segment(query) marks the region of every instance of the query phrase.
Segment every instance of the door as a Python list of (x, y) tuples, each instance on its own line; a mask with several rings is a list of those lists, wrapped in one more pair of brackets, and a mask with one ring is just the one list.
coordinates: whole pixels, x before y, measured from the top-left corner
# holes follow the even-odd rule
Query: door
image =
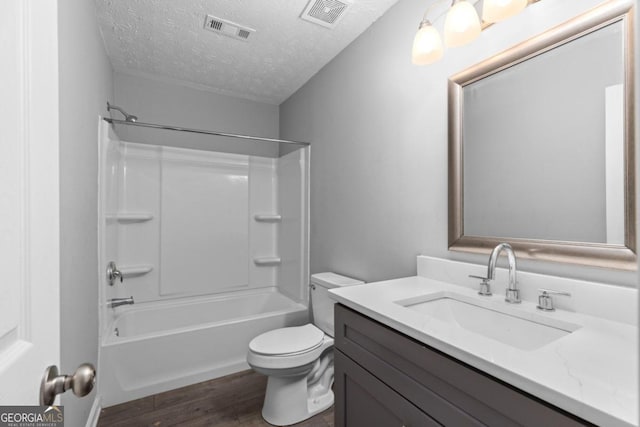
[(45, 368), (60, 362), (59, 269), (58, 101), (57, 30), (57, 1), (3, 0), (0, 16), (0, 209), (0, 382), (0, 405), (37, 405), (39, 400), (39, 386)]

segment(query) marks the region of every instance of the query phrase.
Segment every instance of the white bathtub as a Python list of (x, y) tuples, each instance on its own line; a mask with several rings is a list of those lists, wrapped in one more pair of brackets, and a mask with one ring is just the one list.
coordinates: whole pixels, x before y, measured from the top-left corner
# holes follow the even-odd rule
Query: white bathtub
[(104, 337), (100, 351), (98, 386), (103, 408), (109, 406), (247, 369), (246, 356), (249, 341), (259, 334), (272, 329), (303, 324), (308, 321), (308, 308), (271, 289), (215, 297), (157, 303), (144, 307), (131, 306), (116, 317), (110, 328), (111, 333)]

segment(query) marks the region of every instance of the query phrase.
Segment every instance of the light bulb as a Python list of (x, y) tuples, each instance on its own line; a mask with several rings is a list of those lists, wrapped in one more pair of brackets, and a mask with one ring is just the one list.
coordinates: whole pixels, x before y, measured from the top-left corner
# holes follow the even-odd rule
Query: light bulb
[(502, 21), (520, 12), (526, 8), (528, 1), (526, 0), (484, 0), (482, 15), (484, 21), (491, 23)]
[(455, 47), (464, 45), (472, 41), (480, 35), (481, 29), (479, 17), (473, 5), (463, 0), (455, 3), (448, 12), (445, 20), (444, 33), (445, 45), (448, 47)]
[(443, 54), (443, 48), (441, 38), (437, 30), (431, 25), (429, 21), (422, 21), (418, 31), (414, 39), (412, 51), (412, 63), (418, 65), (425, 65), (433, 63), (442, 58)]

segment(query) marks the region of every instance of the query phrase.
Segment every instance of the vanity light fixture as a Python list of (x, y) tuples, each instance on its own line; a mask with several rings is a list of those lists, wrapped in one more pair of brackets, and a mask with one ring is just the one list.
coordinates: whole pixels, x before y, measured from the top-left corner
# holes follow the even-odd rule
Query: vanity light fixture
[(428, 20), (422, 20), (419, 26), (419, 29), (414, 39), (412, 51), (412, 62), (417, 65), (426, 65), (438, 61), (443, 55), (443, 47), (441, 38), (439, 33)]
[(458, 0), (453, 5), (448, 12), (445, 20), (444, 29), (444, 36), (446, 47), (456, 47), (464, 45), (476, 39), (480, 34), (481, 30), (480, 19), (474, 6), (466, 0)]
[(526, 0), (484, 0), (483, 4), (482, 15), (483, 21), (490, 23), (500, 22), (520, 12), (526, 8), (528, 1)]
[[(481, 31), (496, 22), (504, 20), (522, 11), (528, 4), (537, 2), (540, 0), (484, 0), (482, 8), (482, 23), (476, 10), (476, 5), (479, 0), (440, 0), (431, 4), (425, 13), (413, 42), (412, 53), (412, 63), (416, 65), (425, 65), (433, 63), (442, 58), (444, 50), (439, 32), (432, 24), (446, 13), (444, 28), (444, 41), (447, 48), (462, 46), (474, 40), (480, 35)], [(448, 3), (447, 11), (439, 13), (432, 22), (427, 17), (434, 8), (444, 2)]]

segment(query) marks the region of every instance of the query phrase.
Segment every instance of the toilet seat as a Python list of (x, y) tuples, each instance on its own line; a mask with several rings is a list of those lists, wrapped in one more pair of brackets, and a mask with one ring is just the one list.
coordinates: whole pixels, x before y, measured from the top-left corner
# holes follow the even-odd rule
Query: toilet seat
[(310, 352), (322, 346), (325, 333), (312, 324), (307, 324), (302, 326), (281, 328), (266, 332), (256, 337), (249, 343), (249, 350), (255, 354), (266, 356), (294, 356)]
[[(266, 375), (272, 375), (274, 369), (279, 370), (286, 370), (288, 374), (294, 374), (299, 371), (310, 369), (313, 364), (326, 349), (333, 347), (333, 339), (315, 326), (309, 323), (305, 325), (276, 329), (257, 336), (249, 344), (249, 350), (247, 354), (247, 361), (252, 368)], [(284, 371), (279, 375), (285, 375)]]

